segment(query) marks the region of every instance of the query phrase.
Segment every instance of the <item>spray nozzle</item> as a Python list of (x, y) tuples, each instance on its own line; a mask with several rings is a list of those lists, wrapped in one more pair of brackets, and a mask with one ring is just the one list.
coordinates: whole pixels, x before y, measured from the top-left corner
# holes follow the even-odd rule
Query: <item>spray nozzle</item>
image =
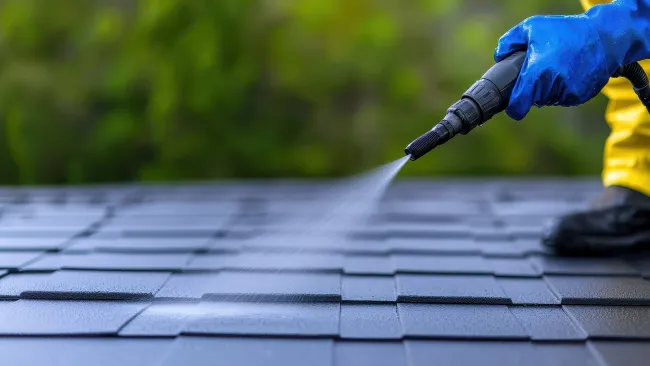
[(405, 149), (406, 155), (410, 155), (410, 160), (415, 161), (416, 160), (430, 151), (448, 141), (458, 133), (462, 131), (463, 123), (459, 117), (453, 113), (448, 113), (446, 117), (432, 129), (419, 137), (408, 145)]
[(431, 130), (421, 136), (406, 147), (405, 151), (407, 155), (411, 155), (410, 160), (415, 160), (424, 155), (436, 147), (448, 141), (458, 134), (466, 134), (476, 127), (481, 125), (506, 108), (513, 88), (525, 59), (526, 51), (517, 51), (494, 65), (461, 96), (463, 97), (449, 108), (445, 117)]

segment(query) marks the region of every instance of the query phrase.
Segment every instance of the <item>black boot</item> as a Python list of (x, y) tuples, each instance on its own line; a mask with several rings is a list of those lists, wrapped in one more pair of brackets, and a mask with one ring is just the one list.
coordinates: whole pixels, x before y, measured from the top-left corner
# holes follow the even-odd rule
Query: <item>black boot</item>
[(565, 215), (553, 220), (546, 225), (542, 238), (543, 244), (560, 255), (606, 255), (622, 253), (638, 249), (650, 249), (650, 197), (631, 189), (617, 186), (606, 187), (602, 195), (585, 211)]

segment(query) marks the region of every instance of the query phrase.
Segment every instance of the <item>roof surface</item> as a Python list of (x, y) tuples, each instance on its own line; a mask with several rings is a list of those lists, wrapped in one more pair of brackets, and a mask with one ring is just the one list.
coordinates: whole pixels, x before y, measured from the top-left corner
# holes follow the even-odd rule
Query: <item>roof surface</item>
[[(343, 213), (366, 207), (353, 199), (333, 211), (341, 190), (328, 192), (329, 183), (280, 182), (48, 189), (7, 189), (0, 191), (3, 204), (0, 226), (0, 299), (0, 355), (6, 365), (304, 365), (325, 366), (568, 365), (646, 365), (650, 352), (650, 281), (650, 260), (645, 258), (560, 258), (548, 255), (538, 241), (543, 222), (554, 215), (580, 208), (601, 190), (597, 181), (401, 181), (390, 187), (371, 224), (359, 225), (345, 237), (330, 232), (349, 226)], [(330, 221), (311, 219), (317, 214), (330, 214)]]

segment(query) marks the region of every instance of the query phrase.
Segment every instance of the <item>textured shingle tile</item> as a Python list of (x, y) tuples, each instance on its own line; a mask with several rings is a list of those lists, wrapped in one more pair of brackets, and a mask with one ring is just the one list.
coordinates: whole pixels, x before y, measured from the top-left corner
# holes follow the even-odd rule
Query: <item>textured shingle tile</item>
[(344, 272), (350, 274), (382, 275), (389, 275), (395, 272), (390, 256), (371, 256), (349, 255), (344, 257)]
[(398, 298), (399, 302), (461, 303), (504, 304), (510, 304), (511, 300), (507, 297), (493, 276), (478, 275), (464, 276), (438, 275), (406, 275), (397, 275), (395, 279)]
[(145, 238), (107, 238), (103, 239), (80, 239), (70, 246), (66, 248), (66, 252), (79, 251), (91, 251), (121, 253), (188, 253), (207, 249), (209, 241), (208, 239), (184, 238), (159, 238), (155, 239)]
[(484, 256), (488, 257), (501, 258), (499, 257), (508, 258), (512, 258), (523, 257), (527, 254), (525, 248), (520, 246), (516, 245), (514, 241), (484, 242), (478, 242), (478, 246)]
[(69, 239), (64, 238), (50, 238), (45, 237), (41, 238), (0, 238), (0, 250), (5, 251), (5, 250), (20, 251), (39, 251), (60, 249), (66, 245)]
[(402, 342), (382, 342), (343, 341), (335, 343), (334, 356), (334, 366), (408, 366), (404, 346)]
[(552, 292), (547, 285), (542, 279), (504, 278), (499, 278), (498, 283), (502, 288), (507, 297), (511, 298), (513, 304), (520, 305), (556, 305), (560, 304), (560, 300)]
[(214, 253), (218, 254), (225, 253), (235, 253), (239, 252), (243, 250), (243, 240), (238, 239), (234, 238), (215, 238), (217, 239), (210, 240), (207, 244), (207, 248), (204, 249), (208, 252), (212, 254)]
[(249, 253), (214, 255), (196, 255), (188, 266), (188, 270), (238, 270), (242, 269), (249, 270), (293, 270), (318, 271), (341, 272), (343, 268), (343, 256), (334, 254), (294, 254), (286, 253), (280, 254), (258, 253)]
[(639, 272), (622, 260), (617, 258), (591, 258), (569, 257), (536, 257), (532, 259), (535, 263), (545, 275), (578, 275), (587, 276), (594, 275), (613, 276), (617, 275), (622, 276), (630, 276), (639, 275)]
[(454, 305), (432, 304), (398, 304), (399, 317), (403, 327), (403, 333), (408, 336), (439, 338), (476, 338), (485, 339), (489, 338), (502, 339), (528, 339), (527, 333), (507, 307), (502, 305)]
[(21, 298), (42, 299), (87, 300), (143, 300), (152, 299), (154, 295), (162, 286), (169, 277), (171, 273), (158, 272), (152, 273), (97, 271), (85, 271), (64, 270), (58, 271), (44, 279), (31, 288), (27, 289), (21, 294)]
[(99, 238), (180, 238), (203, 238), (207, 239), (219, 234), (223, 230), (219, 228), (181, 227), (168, 226), (164, 227), (153, 226), (149, 227), (129, 228), (116, 227), (110, 226), (103, 226), (96, 231), (93, 235)]
[(175, 304), (164, 303), (160, 304), (154, 304), (148, 307), (134, 318), (120, 330), (119, 335), (124, 336), (144, 336), (159, 337), (163, 336), (172, 337), (178, 336), (186, 325), (201, 315), (201, 307), (196, 303), (177, 303)]
[(270, 335), (293, 336), (337, 336), (339, 332), (340, 304), (335, 303), (219, 303), (207, 304), (201, 308), (201, 315), (184, 326), (183, 334), (242, 335)]
[(5, 299), (11, 299), (9, 298), (17, 299), (23, 291), (34, 289), (45, 279), (51, 275), (50, 273), (45, 274), (35, 273), (20, 273), (18, 274), (12, 274), (0, 278), (0, 298)]
[(390, 252), (396, 254), (409, 254), (416, 255), (420, 254), (441, 255), (477, 255), (481, 253), (474, 240), (462, 239), (438, 239), (434, 237), (429, 239), (395, 239), (387, 240), (386, 244)]
[(180, 337), (168, 351), (168, 356), (162, 366), (213, 366), (216, 362), (226, 365), (267, 365), (300, 366), (306, 365), (315, 366), (333, 366), (333, 341), (328, 339), (266, 339), (244, 338), (206, 338), (194, 337)]
[(646, 339), (650, 338), (650, 307), (646, 306), (598, 306), (568, 305), (564, 307), (568, 314), (573, 317), (580, 327), (586, 331), (590, 338), (642, 338)]
[(191, 228), (209, 228), (220, 227), (230, 218), (226, 215), (217, 216), (199, 215), (190, 216), (171, 215), (145, 216), (118, 216), (113, 218), (106, 222), (107, 225), (124, 228), (130, 228), (155, 227), (163, 229), (170, 226), (174, 227)]
[(570, 207), (565, 201), (548, 201), (544, 200), (534, 201), (525, 200), (527, 201), (503, 202), (496, 202), (491, 204), (491, 208), (496, 215), (511, 217), (510, 222), (514, 222), (516, 220), (513, 216), (531, 215), (548, 216), (553, 216), (562, 214), (567, 212)]
[[(261, 301), (339, 301), (341, 297), (341, 278), (340, 274), (298, 273), (257, 273), (235, 272), (223, 272), (213, 276), (204, 275), (190, 276), (184, 274), (172, 277), (168, 283), (158, 292), (157, 297), (170, 297), (178, 294), (194, 298), (199, 292), (203, 292), (203, 298), (212, 300)], [(188, 286), (187, 290), (182, 288)]]
[(473, 239), (482, 240), (509, 240), (513, 239), (511, 234), (502, 228), (493, 226), (471, 226), (471, 235)]
[(540, 271), (532, 265), (530, 261), (526, 259), (519, 259), (511, 258), (505, 259), (489, 258), (488, 261), (492, 267), (495, 275), (499, 276), (514, 277), (540, 277), (541, 275)]
[(213, 200), (210, 202), (163, 202), (148, 202), (145, 204), (122, 207), (117, 211), (118, 217), (122, 217), (128, 220), (128, 217), (138, 217), (147, 216), (151, 217), (168, 216), (178, 217), (179, 216), (189, 216), (190, 219), (195, 216), (207, 216), (214, 215), (219, 217), (224, 215), (228, 215), (237, 211), (237, 206), (236, 202), (225, 202), (227, 201), (215, 202)]
[(522, 250), (526, 255), (544, 255), (555, 256), (549, 248), (545, 247), (539, 239), (518, 239), (514, 241), (516, 246)]
[(16, 269), (20, 268), (31, 261), (35, 259), (43, 253), (41, 252), (0, 252), (0, 269)]
[(442, 274), (446, 273), (455, 274), (492, 274), (493, 270), (489, 263), (483, 258), (479, 256), (442, 256), (420, 255), (392, 255), (393, 263), (397, 271), (401, 273), (423, 273)]
[(22, 268), (24, 270), (39, 271), (43, 270), (72, 269), (97, 270), (122, 270), (145, 271), (179, 271), (184, 269), (191, 256), (190, 254), (125, 254), (103, 253), (90, 253), (88, 254), (47, 254), (29, 265)]
[(239, 241), (242, 250), (249, 251), (273, 253), (285, 252), (294, 253), (300, 252), (305, 253), (346, 253), (350, 252), (373, 253), (387, 253), (386, 249), (383, 245), (383, 241), (371, 240), (373, 241), (345, 240), (345, 238), (315, 235), (283, 235), (264, 232), (262, 232), (252, 238), (240, 239)]
[(427, 239), (452, 238), (469, 238), (470, 234), (469, 226), (461, 222), (435, 224), (437, 223), (403, 222), (394, 222), (381, 225), (382, 229), (386, 231), (389, 237), (398, 238), (423, 238)]
[(600, 366), (597, 358), (592, 354), (587, 346), (583, 344), (536, 344), (525, 342), (500, 342), (494, 341), (486, 342), (438, 341), (411, 340), (404, 342), (409, 359), (409, 366), (435, 365), (440, 366), (474, 365), (491, 366), (556, 366), (560, 365), (583, 366)]
[(118, 330), (134, 316), (149, 304), (144, 302), (87, 301), (81, 301), (18, 300), (12, 302), (0, 303), (0, 335), (102, 335), (117, 334)]
[(163, 286), (155, 295), (156, 300), (199, 300), (211, 287), (216, 282), (218, 282), (218, 274), (197, 274), (181, 273), (179, 274), (173, 274)]
[(516, 307), (512, 306), (510, 310), (527, 330), (533, 340), (559, 341), (568, 340), (582, 340), (586, 339), (586, 334), (578, 327), (574, 324), (561, 307)]
[(354, 304), (342, 304), (340, 316), (340, 334), (342, 338), (382, 339), (400, 339), (402, 335), (395, 305), (376, 305)]
[(167, 339), (135, 339), (113, 338), (41, 338), (29, 337), (27, 338), (4, 338), (0, 340), (0, 352), (2, 356), (2, 362), (7, 365), (34, 366), (40, 365), (83, 366), (111, 366), (115, 365), (126, 366), (158, 366), (163, 359), (166, 352), (174, 341)]
[(631, 277), (589, 277), (557, 276), (547, 276), (546, 279), (555, 291), (560, 295), (562, 304), (621, 305), (635, 305), (650, 304), (650, 282), (641, 278)]
[(601, 359), (605, 362), (607, 366), (647, 366), (650, 358), (650, 342), (627, 342), (605, 341), (596, 341), (592, 343), (593, 349), (597, 352)]
[(645, 277), (650, 277), (650, 256), (646, 254), (640, 255), (642, 256), (632, 254), (626, 257), (626, 262), (628, 263), (633, 267), (639, 271)]
[(50, 239), (54, 238), (61, 239), (69, 239), (77, 235), (84, 233), (87, 230), (83, 230), (74, 228), (63, 228), (55, 226), (51, 227), (0, 227), (0, 238), (8, 239), (21, 238), (29, 238), (38, 239), (45, 238)]
[(199, 300), (210, 288), (218, 279), (219, 274), (211, 274), (203, 273), (199, 274), (183, 273), (178, 273), (172, 275), (163, 286), (156, 294), (156, 300)]
[[(343, 301), (366, 302), (395, 302), (397, 298), (394, 277), (364, 276), (343, 276), (341, 284), (341, 295)], [(2, 283), (0, 279), (0, 285)]]

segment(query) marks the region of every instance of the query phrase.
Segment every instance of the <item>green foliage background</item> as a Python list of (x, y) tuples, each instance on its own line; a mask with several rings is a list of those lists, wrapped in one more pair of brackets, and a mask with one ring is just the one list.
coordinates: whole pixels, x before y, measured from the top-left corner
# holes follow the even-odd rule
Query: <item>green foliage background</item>
[[(322, 177), (354, 174), (403, 156), (403, 147), (438, 121), (446, 110), (493, 62), (493, 50), (499, 37), (516, 23), (534, 14), (561, 14), (582, 12), (577, 0), (196, 0), (1, 0), (0, 11), (0, 184), (46, 184), (141, 180), (164, 180), (263, 177)], [(404, 168), (405, 175), (599, 174), (603, 145), (608, 129), (603, 119), (606, 98), (600, 96), (580, 108), (536, 108), (519, 124), (504, 115)]]

